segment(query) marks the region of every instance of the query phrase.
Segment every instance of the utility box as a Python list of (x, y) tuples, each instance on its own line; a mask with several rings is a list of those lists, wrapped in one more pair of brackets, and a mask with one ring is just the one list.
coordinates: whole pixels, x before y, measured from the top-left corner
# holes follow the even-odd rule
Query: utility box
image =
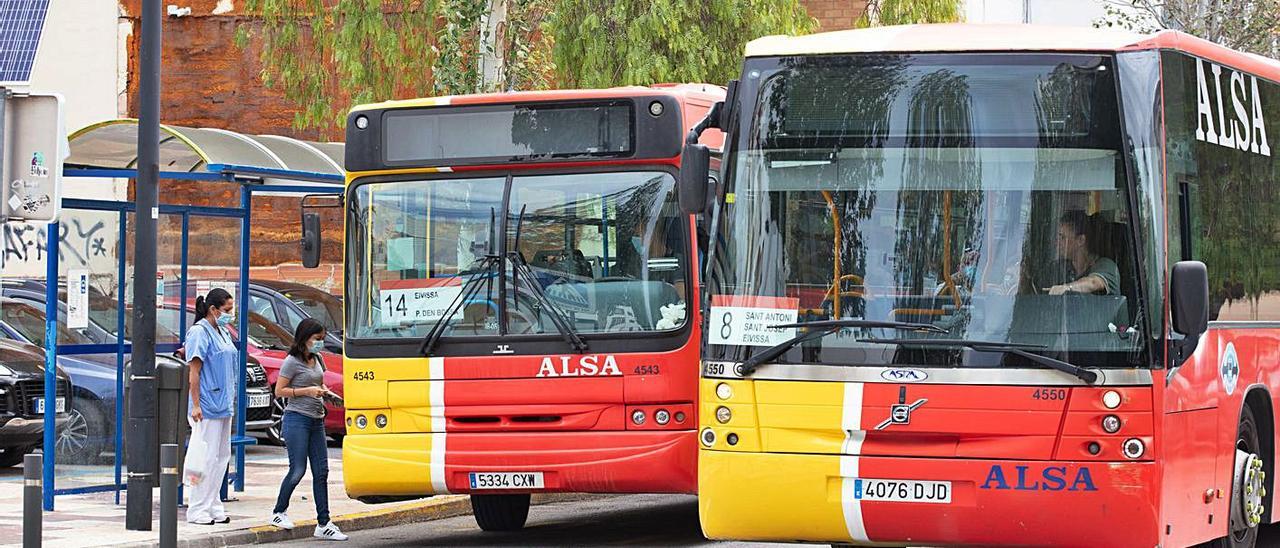
[(0, 122), (3, 129), (0, 152), (3, 156), (3, 168), (0, 180), (0, 218), (40, 222), (55, 221), (60, 210), (63, 162), (69, 155), (69, 145), (64, 123), (64, 99), (58, 94), (31, 94), (27, 95), (13, 95), (3, 98), (3, 117)]

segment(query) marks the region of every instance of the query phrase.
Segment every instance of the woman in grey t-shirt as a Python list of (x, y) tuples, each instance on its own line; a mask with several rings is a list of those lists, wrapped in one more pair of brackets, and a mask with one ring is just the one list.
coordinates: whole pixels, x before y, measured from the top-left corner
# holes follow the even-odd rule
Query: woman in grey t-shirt
[(285, 513), (292, 493), (304, 475), (309, 461), (312, 469), (313, 491), (317, 513), (317, 525), (313, 537), (327, 540), (344, 540), (348, 538), (330, 521), (327, 489), (328, 469), (326, 436), (324, 422), (326, 411), (323, 399), (324, 395), (334, 395), (324, 384), (325, 366), (320, 354), (324, 347), (325, 329), (318, 321), (307, 317), (297, 327), (293, 343), (279, 373), (275, 387), (275, 396), (289, 399), (282, 419), (282, 428), (289, 460), (289, 470), (282, 482), (270, 524), (286, 529), (293, 529), (293, 523)]

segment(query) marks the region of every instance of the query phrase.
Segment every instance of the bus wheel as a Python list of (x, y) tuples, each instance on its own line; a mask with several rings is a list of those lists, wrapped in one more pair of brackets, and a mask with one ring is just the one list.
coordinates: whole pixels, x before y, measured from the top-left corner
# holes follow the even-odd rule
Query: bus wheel
[(470, 499), (476, 523), (482, 530), (494, 532), (503, 531), (514, 531), (523, 528), (526, 521), (530, 504), (530, 495), (525, 493), (520, 495), (471, 495)]
[(1242, 548), (1255, 546), (1258, 534), (1258, 528), (1264, 514), (1264, 497), (1266, 496), (1264, 462), (1260, 454), (1260, 439), (1255, 418), (1251, 409), (1246, 405), (1242, 412), (1237, 438), (1230, 504), (1229, 534), (1214, 543), (1215, 548)]

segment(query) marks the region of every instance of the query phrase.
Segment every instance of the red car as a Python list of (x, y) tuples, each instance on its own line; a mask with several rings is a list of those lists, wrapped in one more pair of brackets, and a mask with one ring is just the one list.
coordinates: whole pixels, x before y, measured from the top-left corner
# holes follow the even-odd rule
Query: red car
[[(293, 342), (293, 335), (259, 314), (250, 312), (248, 316), (249, 337), (248, 354), (259, 361), (265, 370), (273, 393), (281, 367)], [(325, 351), (321, 353), (326, 367), (325, 384), (340, 397), (343, 393), (342, 376), (343, 359), (341, 355)], [(344, 408), (326, 399), (325, 403), (327, 411), (325, 419), (326, 432), (336, 440), (341, 440), (346, 430)], [(279, 445), (284, 443), (281, 427), (286, 398), (274, 398), (271, 411), (273, 424), (265, 430), (269, 442)], [(179, 320), (178, 310), (175, 304), (165, 303), (158, 308), (157, 323), (176, 331)], [(194, 308), (187, 307), (187, 321), (194, 322)]]

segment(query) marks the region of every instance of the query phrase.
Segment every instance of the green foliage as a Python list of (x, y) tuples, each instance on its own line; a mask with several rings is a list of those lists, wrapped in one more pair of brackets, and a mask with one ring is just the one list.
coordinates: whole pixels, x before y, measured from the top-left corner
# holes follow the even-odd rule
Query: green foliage
[[(245, 0), (246, 15), (237, 31), (236, 46), (246, 50), (259, 49), (264, 84), (300, 107), (293, 122), (296, 128), (341, 128), (350, 105), (399, 98), (552, 87), (600, 87), (678, 81), (726, 82), (740, 71), (742, 50), (748, 39), (771, 34), (802, 34), (817, 27), (797, 0), (506, 0), (506, 19), (497, 36), (486, 36), (484, 21), (492, 7), (489, 0), (412, 0), (401, 3), (387, 0)], [(485, 54), (496, 54), (504, 60), (495, 81), (485, 83), (481, 63)]]
[(796, 0), (558, 0), (542, 29), (553, 41), (551, 52), (556, 67), (555, 84), (564, 87), (602, 87), (649, 84), (661, 82), (726, 82), (740, 73), (742, 52), (746, 42), (757, 37), (774, 34), (804, 34), (815, 28), (816, 23)]
[(245, 0), (245, 10), (260, 19), (243, 19), (235, 41), (241, 49), (260, 47), (261, 77), (267, 87), (281, 91), (286, 99), (298, 105), (293, 123), (298, 129), (341, 127), (350, 105), (391, 98), (400, 90), (417, 96), (432, 92), (431, 69), (439, 57), (429, 38), (437, 33), (438, 13), (447, 6), (469, 0), (422, 0), (404, 5), (395, 11), (387, 11), (379, 0)]
[(860, 28), (894, 25), (928, 23), (945, 23), (962, 21), (963, 0), (869, 0), (862, 15), (854, 25)]
[(1277, 58), (1277, 44), (1280, 40), (1280, 0), (1109, 0), (1104, 7), (1106, 15), (1093, 23), (1095, 27), (1112, 27), (1144, 33), (1149, 33), (1164, 29), (1176, 29), (1231, 48)]

